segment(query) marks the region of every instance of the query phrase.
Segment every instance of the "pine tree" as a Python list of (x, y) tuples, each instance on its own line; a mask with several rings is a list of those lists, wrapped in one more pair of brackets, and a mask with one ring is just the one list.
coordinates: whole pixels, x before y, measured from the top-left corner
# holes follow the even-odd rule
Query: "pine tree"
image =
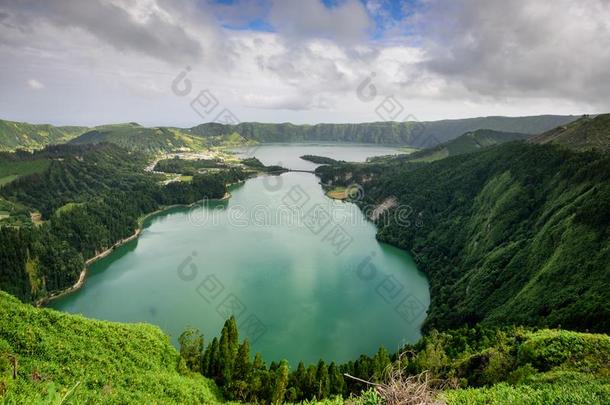
[(221, 332), (221, 336), (219, 344), (219, 367), (220, 365), (219, 381), (220, 385), (229, 384), (232, 380), (234, 364), (238, 349), (238, 335), (236, 321), (232, 315), (231, 318), (226, 321)]
[(386, 349), (382, 345), (379, 349), (373, 360), (373, 377), (374, 381), (378, 382), (382, 381), (385, 375), (385, 371), (391, 363), (389, 355)]
[(240, 346), (238, 350), (234, 369), (233, 380), (248, 381), (251, 367), (250, 358), (250, 347), (249, 343), (246, 338)]
[(291, 385), (295, 387), (296, 391), (297, 400), (301, 400), (306, 399), (305, 394), (306, 389), (306, 385), (307, 373), (303, 362), (301, 361), (298, 365), (296, 370), (291, 376), (292, 380)]
[(193, 371), (197, 371), (201, 370), (202, 360), (202, 356), (204, 345), (204, 340), (203, 336), (197, 328), (189, 328), (180, 335), (178, 340), (180, 347), (180, 355), (185, 361), (188, 368)]
[(316, 382), (317, 387), (316, 399), (324, 399), (328, 397), (329, 393), (329, 379), (328, 368), (323, 360), (319, 360), (316, 372)]
[(265, 398), (264, 391), (264, 387), (268, 386), (267, 379), (267, 375), (268, 373), (261, 355), (260, 353), (256, 353), (251, 369), (249, 381), (249, 391), (248, 400), (251, 402), (257, 402)]
[(275, 379), (272, 392), (271, 399), (271, 404), (281, 404), (284, 400), (287, 388), (288, 382), (289, 371), (288, 364), (286, 360), (282, 360), (279, 365), (275, 373)]
[(220, 371), (220, 358), (219, 341), (215, 336), (212, 341), (212, 342), (209, 346), (209, 368), (207, 376), (212, 378), (216, 381), (220, 380), (219, 379)]
[(330, 395), (342, 395), (344, 388), (344, 379), (339, 369), (333, 361), (329, 367), (328, 371), (329, 379), (329, 391)]

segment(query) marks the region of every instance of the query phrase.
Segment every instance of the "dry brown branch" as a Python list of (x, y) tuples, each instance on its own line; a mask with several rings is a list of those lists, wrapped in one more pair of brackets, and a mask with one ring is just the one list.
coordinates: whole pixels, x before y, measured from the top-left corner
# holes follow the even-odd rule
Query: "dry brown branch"
[(407, 375), (400, 365), (403, 363), (404, 352), (396, 362), (386, 370), (386, 382), (382, 384), (374, 383), (346, 374), (344, 376), (372, 386), (383, 399), (385, 405), (435, 405), (444, 404), (444, 401), (440, 400), (438, 395), (442, 389), (453, 385), (453, 384), (437, 379), (430, 378), (430, 373), (425, 371), (417, 375)]

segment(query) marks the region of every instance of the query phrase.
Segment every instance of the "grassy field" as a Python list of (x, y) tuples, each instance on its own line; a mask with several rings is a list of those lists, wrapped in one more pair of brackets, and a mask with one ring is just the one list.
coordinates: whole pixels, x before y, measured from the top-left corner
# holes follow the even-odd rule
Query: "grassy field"
[(23, 161), (6, 161), (0, 160), (0, 187), (18, 178), (18, 177), (41, 172), (45, 170), (50, 164), (50, 160), (40, 159), (41, 160)]
[[(188, 372), (181, 361), (180, 356), (160, 329), (151, 325), (139, 324), (122, 324), (92, 320), (47, 309), (38, 309), (23, 303), (0, 291), (0, 397), (7, 403), (55, 403), (65, 395), (68, 403), (196, 403), (215, 404), (223, 401), (215, 384), (199, 375)], [(15, 369), (17, 379), (11, 378)]]
[(343, 200), (347, 199), (348, 195), (347, 194), (347, 188), (345, 187), (334, 187), (326, 192), (326, 195), (330, 198), (339, 200)]

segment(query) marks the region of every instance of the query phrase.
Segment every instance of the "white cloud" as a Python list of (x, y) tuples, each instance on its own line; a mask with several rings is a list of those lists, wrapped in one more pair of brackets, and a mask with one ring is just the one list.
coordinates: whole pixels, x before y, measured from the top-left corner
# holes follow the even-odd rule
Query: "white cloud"
[(28, 81), (27, 79), (27, 84), (31, 89), (36, 90), (40, 90), (45, 88), (44, 84), (39, 81), (35, 79), (29, 79)]
[[(379, 120), (374, 110), (384, 97), (393, 95), (403, 103), (407, 112), (422, 120), (484, 115), (599, 112), (609, 108), (610, 22), (609, 7), (601, 0), (586, 0), (574, 5), (566, 0), (557, 0), (557, 6), (520, 0), (509, 3), (458, 0), (455, 9), (437, 0), (426, 0), (427, 8), (396, 24), (407, 25), (418, 32), (418, 37), (404, 37), (396, 27), (382, 39), (371, 40), (368, 35), (372, 22), (367, 12), (383, 15), (385, 0), (363, 4), (356, 0), (346, 0), (329, 9), (316, 0), (273, 1), (268, 17), (277, 32), (237, 31), (223, 28), (213, 16), (219, 8), (201, 8), (192, 0), (94, 0), (86, 4), (72, 0), (59, 0), (49, 3), (10, 0), (0, 3), (0, 60), (0, 118), (80, 124), (97, 124), (114, 121), (136, 121), (150, 125), (193, 125), (203, 120), (189, 108), (189, 97), (178, 98), (170, 89), (172, 80), (187, 64), (193, 68), (189, 75), (194, 93), (207, 88), (242, 121), (342, 122)], [(355, 93), (363, 80), (374, 73), (375, 100), (365, 103)], [(245, 12), (221, 6), (222, 18), (239, 23), (249, 21)], [(61, 93), (62, 103), (57, 103), (57, 92), (23, 93), (23, 83), (34, 89), (31, 80)], [(246, 9), (261, 12), (258, 4)]]

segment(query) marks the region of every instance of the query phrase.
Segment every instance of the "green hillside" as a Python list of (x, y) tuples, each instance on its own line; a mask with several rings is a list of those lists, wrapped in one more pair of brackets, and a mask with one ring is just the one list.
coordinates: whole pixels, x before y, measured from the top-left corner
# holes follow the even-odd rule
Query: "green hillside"
[(35, 158), (25, 153), (21, 153), (20, 156), (10, 153), (0, 152), (0, 187), (13, 181), (20, 177), (42, 172), (48, 167), (51, 162), (49, 159), (43, 157), (39, 158)]
[(101, 126), (89, 131), (70, 141), (71, 144), (96, 144), (104, 142), (113, 143), (126, 149), (146, 153), (150, 153), (167, 152), (182, 149), (191, 149), (196, 150), (202, 148), (204, 143), (200, 140), (190, 136), (177, 129), (171, 128), (146, 128), (134, 123), (121, 124)]
[(516, 140), (522, 140), (527, 138), (531, 135), (511, 132), (502, 132), (484, 129), (475, 131), (468, 132), (450, 141), (431, 148), (422, 150), (409, 155), (407, 159), (414, 162), (430, 162), (448, 157), (462, 154), (475, 152), (485, 148)]
[(574, 122), (553, 129), (537, 136), (531, 138), (531, 142), (541, 144), (553, 143), (562, 145), (571, 149), (579, 151), (592, 150), (594, 149), (607, 152), (610, 151), (610, 114), (603, 114), (594, 117), (586, 116)]
[(225, 135), (236, 133), (250, 140), (261, 142), (301, 142), (314, 141), (367, 143), (397, 145), (405, 145), (421, 148), (434, 146), (455, 138), (464, 133), (481, 129), (487, 129), (504, 132), (514, 132), (528, 134), (537, 134), (568, 123), (578, 118), (573, 116), (561, 116), (546, 115), (527, 117), (485, 117), (465, 119), (422, 122), (379, 122), (355, 124), (334, 124), (296, 125), (288, 123), (277, 124), (255, 123), (241, 123), (237, 125), (226, 125), (215, 123), (207, 123), (191, 128), (190, 133), (204, 137)]
[[(402, 207), (391, 209), (378, 218), (378, 239), (411, 251), (419, 267), (428, 275), (431, 287), (431, 303), (425, 325), (426, 331), (435, 328), (444, 329), (479, 323), (491, 325), (519, 324), (610, 332), (610, 291), (607, 287), (610, 273), (610, 158), (591, 153), (578, 153), (551, 145), (534, 145), (523, 143), (509, 143), (476, 153), (451, 157), (427, 164), (410, 164), (398, 159), (372, 164), (348, 164), (319, 167), (317, 172), (326, 184), (343, 185), (358, 183), (364, 187), (365, 197), (361, 205), (376, 206), (390, 197), (397, 197)], [(400, 218), (409, 214), (407, 225)], [(397, 214), (401, 208), (406, 214)]]
[(106, 142), (114, 143), (127, 149), (148, 153), (166, 152), (181, 149), (197, 150), (208, 146), (231, 146), (242, 145), (246, 142), (349, 142), (414, 146), (420, 148), (435, 146), (468, 132), (486, 128), (497, 131), (537, 134), (568, 123), (577, 118), (573, 116), (563, 116), (546, 115), (527, 117), (485, 117), (465, 119), (422, 122), (381, 122), (354, 124), (326, 124), (308, 125), (252, 123), (241, 123), (237, 125), (225, 125), (217, 123), (207, 123), (188, 129), (165, 127), (146, 128), (134, 123), (104, 125), (93, 128), (79, 127), (57, 127), (50, 125), (37, 125), (0, 120), (0, 151), (11, 151), (19, 148), (30, 149), (39, 149), (50, 144), (57, 144), (69, 142), (76, 144), (90, 144)]
[(0, 151), (12, 151), (19, 148), (32, 150), (35, 149), (40, 149), (47, 145), (52, 144), (64, 143), (78, 136), (88, 129), (84, 127), (70, 126), (56, 126), (45, 124), (38, 125), (20, 122), (16, 122), (4, 120), (0, 120)]
[[(121, 324), (91, 320), (46, 309), (38, 309), (20, 302), (6, 293), (0, 292), (0, 396), (7, 403), (59, 403), (60, 398), (65, 398), (64, 403), (199, 403), (214, 404), (222, 399), (214, 383), (198, 375), (189, 373), (180, 361), (180, 356), (160, 329), (151, 325), (141, 324)], [(16, 379), (11, 378), (15, 369)]]
[[(148, 324), (128, 324), (93, 320), (52, 310), (36, 308), (20, 302), (6, 293), (0, 292), (0, 398), (5, 403), (148, 403), (161, 404), (176, 403), (225, 404), (220, 390), (214, 382), (188, 369), (207, 362), (196, 340), (186, 340), (179, 353), (159, 328)], [(401, 356), (385, 357), (384, 364), (405, 375), (417, 375), (425, 370), (432, 382), (426, 387), (417, 385), (420, 395), (425, 388), (436, 403), (461, 404), (567, 403), (604, 404), (610, 394), (610, 336), (550, 330), (464, 328), (457, 330), (429, 334), (413, 345), (405, 347)], [(316, 373), (316, 366), (293, 369), (288, 380), (280, 371), (285, 365), (272, 364), (269, 369), (246, 358), (246, 391), (254, 388), (254, 382), (262, 378), (266, 381), (259, 389), (274, 391), (277, 402), (288, 401), (302, 388), (311, 385), (318, 392), (327, 376)], [(302, 404), (336, 405), (347, 403), (354, 405), (378, 405), (387, 404), (378, 393), (371, 390), (346, 400), (330, 398), (321, 402), (307, 401)], [(376, 377), (371, 374), (368, 378), (391, 388), (394, 383), (381, 375)], [(367, 386), (346, 377), (351, 384), (366, 390)], [(227, 384), (234, 394), (243, 390), (234, 391), (240, 384)], [(235, 368), (236, 376), (245, 371)], [(368, 375), (363, 367), (359, 372)], [(345, 365), (354, 368), (354, 362)], [(307, 377), (311, 370), (313, 380)]]

